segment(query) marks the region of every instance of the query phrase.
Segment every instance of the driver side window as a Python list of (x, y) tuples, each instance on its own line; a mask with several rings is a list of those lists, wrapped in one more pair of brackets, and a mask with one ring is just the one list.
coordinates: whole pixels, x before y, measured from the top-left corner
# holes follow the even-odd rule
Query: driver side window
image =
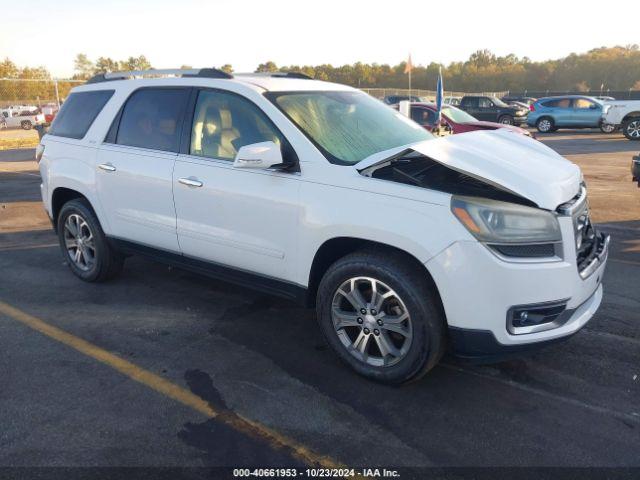
[(272, 141), (282, 147), (282, 140), (279, 133), (259, 108), (251, 102), (238, 95), (225, 92), (204, 90), (199, 93), (194, 113), (191, 136), (190, 154), (193, 155), (233, 161), (239, 149), (243, 146), (266, 141)]

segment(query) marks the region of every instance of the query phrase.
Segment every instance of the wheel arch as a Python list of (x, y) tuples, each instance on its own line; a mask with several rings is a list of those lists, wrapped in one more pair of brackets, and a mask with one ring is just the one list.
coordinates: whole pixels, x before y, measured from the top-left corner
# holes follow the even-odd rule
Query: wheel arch
[(93, 212), (97, 216), (92, 204), (88, 197), (79, 191), (71, 188), (63, 187), (58, 187), (53, 190), (51, 200), (51, 207), (52, 221), (54, 229), (57, 233), (57, 222), (59, 214), (63, 206), (68, 202), (75, 199), (82, 199), (86, 201)]
[(424, 273), (426, 278), (433, 290), (444, 318), (444, 310), (440, 294), (437, 286), (431, 274), (428, 269), (419, 259), (409, 252), (400, 248), (387, 244), (367, 239), (343, 236), (345, 237), (336, 237), (326, 240), (317, 250), (314, 256), (309, 273), (307, 293), (307, 306), (311, 307), (315, 306), (317, 290), (321, 280), (325, 273), (332, 264), (341, 258), (351, 253), (363, 250), (370, 250), (384, 252), (393, 252), (402, 256), (417, 269)]
[(628, 121), (629, 120), (633, 118), (640, 118), (640, 111), (634, 111), (627, 114), (623, 117), (622, 122)]

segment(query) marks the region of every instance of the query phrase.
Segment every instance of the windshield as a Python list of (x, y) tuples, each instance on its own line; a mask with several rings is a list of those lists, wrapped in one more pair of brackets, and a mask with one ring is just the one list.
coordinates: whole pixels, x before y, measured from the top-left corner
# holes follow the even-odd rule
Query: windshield
[(442, 110), (443, 114), (448, 118), (454, 122), (459, 123), (477, 122), (477, 119), (469, 114), (455, 107), (449, 106), (445, 106)]
[(296, 124), (300, 129), (322, 152), (330, 162), (345, 165), (352, 165), (375, 153), (411, 143), (432, 139), (433, 135), (417, 124), (365, 93), (348, 91), (321, 91), (303, 92), (268, 93), (268, 98)]
[(494, 104), (495, 105), (499, 107), (509, 107), (509, 105), (504, 102), (496, 97), (491, 97), (491, 99)]

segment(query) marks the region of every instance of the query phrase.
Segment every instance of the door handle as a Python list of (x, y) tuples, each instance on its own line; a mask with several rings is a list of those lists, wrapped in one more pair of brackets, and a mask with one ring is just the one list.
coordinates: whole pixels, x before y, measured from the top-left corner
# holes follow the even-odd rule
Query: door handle
[(190, 187), (202, 187), (204, 183), (192, 177), (188, 177), (190, 178), (181, 178), (177, 181), (182, 184), (186, 185)]
[(109, 163), (106, 163), (98, 165), (99, 168), (105, 171), (107, 171), (111, 172), (116, 171), (116, 167)]

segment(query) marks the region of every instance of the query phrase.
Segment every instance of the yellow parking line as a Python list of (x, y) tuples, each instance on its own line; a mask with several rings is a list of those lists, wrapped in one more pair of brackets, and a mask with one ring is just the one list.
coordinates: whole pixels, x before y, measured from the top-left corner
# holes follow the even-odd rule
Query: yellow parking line
[(167, 380), (82, 339), (64, 331), (18, 309), (0, 300), (0, 313), (15, 320), (110, 367), (128, 377), (191, 408), (207, 417), (213, 418), (226, 424), (238, 431), (255, 438), (262, 439), (274, 449), (285, 449), (294, 457), (311, 466), (319, 466), (325, 468), (345, 468), (341, 464), (326, 456), (319, 455), (304, 445), (275, 431), (270, 428), (255, 421), (246, 418), (229, 410), (215, 408), (198, 396), (187, 390)]

